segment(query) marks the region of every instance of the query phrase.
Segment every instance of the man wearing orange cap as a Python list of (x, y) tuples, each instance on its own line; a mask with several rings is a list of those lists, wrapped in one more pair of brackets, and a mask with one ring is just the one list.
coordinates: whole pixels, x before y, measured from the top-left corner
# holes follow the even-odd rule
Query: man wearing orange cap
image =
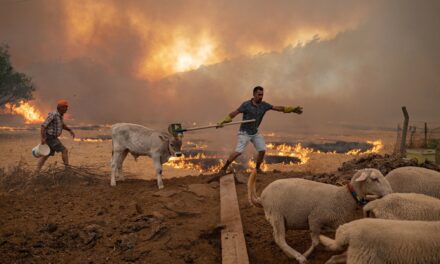
[(40, 170), (48, 158), (58, 152), (62, 152), (62, 158), (63, 162), (66, 167), (69, 165), (68, 158), (68, 151), (58, 138), (61, 134), (63, 129), (68, 130), (74, 139), (75, 135), (74, 133), (65, 123), (64, 125), (63, 116), (68, 110), (68, 102), (62, 99), (57, 102), (57, 110), (49, 113), (48, 116), (41, 126), (41, 144), (47, 144), (50, 149), (50, 154), (47, 156), (40, 157), (37, 167), (37, 171), (41, 171)]

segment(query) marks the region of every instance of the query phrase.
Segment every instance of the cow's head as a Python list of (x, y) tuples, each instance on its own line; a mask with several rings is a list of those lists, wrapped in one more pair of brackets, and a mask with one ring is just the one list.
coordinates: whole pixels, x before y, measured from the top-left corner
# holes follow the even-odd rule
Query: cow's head
[(175, 136), (167, 134), (165, 136), (164, 134), (159, 137), (167, 144), (167, 149), (169, 153), (173, 156), (179, 157), (182, 156), (181, 148), (182, 146), (182, 141), (183, 135), (181, 134), (179, 134)]

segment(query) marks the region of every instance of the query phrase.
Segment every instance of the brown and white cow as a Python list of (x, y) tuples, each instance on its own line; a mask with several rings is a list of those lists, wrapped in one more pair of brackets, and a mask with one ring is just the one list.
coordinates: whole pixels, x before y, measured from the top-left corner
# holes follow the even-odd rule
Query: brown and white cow
[(174, 136), (168, 133), (156, 131), (137, 124), (123, 123), (117, 123), (112, 126), (112, 160), (111, 165), (112, 169), (111, 176), (111, 186), (116, 186), (116, 178), (123, 180), (124, 178), (122, 171), (122, 164), (128, 153), (132, 154), (136, 159), (140, 156), (150, 156), (153, 160), (157, 176), (157, 183), (159, 190), (164, 187), (162, 179), (162, 164), (167, 162), (171, 156), (176, 156), (178, 157), (182, 155), (181, 151), (182, 141), (181, 136)]

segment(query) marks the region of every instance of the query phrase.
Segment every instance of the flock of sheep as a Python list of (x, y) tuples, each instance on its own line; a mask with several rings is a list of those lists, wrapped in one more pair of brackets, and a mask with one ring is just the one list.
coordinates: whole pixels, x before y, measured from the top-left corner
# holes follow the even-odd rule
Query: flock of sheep
[[(402, 167), (389, 172), (386, 177), (377, 169), (364, 169), (357, 171), (347, 185), (338, 187), (333, 185), (295, 178), (274, 181), (263, 190), (260, 198), (256, 193), (256, 172), (251, 173), (248, 183), (248, 197), (251, 204), (264, 209), (266, 218), (273, 227), (274, 240), (287, 256), (305, 264), (309, 255), (320, 242), (329, 250), (336, 251), (347, 249), (343, 254), (332, 256), (326, 263), (346, 263), (350, 264), (377, 263), (440, 263), (440, 172), (418, 167)], [(312, 245), (303, 255), (286, 244), (285, 235), (286, 229), (310, 229)], [(336, 230), (335, 240), (320, 234), (321, 231)]]

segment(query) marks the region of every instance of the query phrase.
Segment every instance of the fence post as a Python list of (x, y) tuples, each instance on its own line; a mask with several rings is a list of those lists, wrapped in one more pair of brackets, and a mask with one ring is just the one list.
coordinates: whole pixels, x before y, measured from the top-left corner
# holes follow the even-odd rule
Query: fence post
[(400, 154), (402, 158), (405, 155), (406, 151), (406, 139), (408, 126), (409, 120), (409, 115), (405, 106), (403, 106), (402, 109), (404, 116), (404, 121), (402, 133), (402, 139), (401, 141)]

